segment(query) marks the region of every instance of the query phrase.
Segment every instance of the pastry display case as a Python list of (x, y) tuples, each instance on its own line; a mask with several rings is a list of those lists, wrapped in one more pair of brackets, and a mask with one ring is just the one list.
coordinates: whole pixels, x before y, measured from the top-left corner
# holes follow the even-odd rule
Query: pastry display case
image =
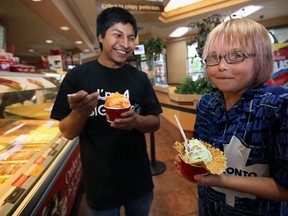
[(61, 134), (58, 127), (58, 122), (49, 118), (54, 99), (57, 93), (59, 85), (40, 74), (34, 75), (8, 72), (10, 73), (0, 73), (1, 116), (0, 121), (0, 215), (69, 215), (77, 195), (82, 177), (82, 169), (80, 159), (80, 152), (78, 138), (71, 140), (65, 139)]
[(0, 118), (41, 119), (49, 119), (54, 100), (58, 91), (60, 83), (59, 78), (61, 81), (61, 75), (52, 77), (47, 77), (43, 74), (31, 74), (7, 72), (0, 72)]

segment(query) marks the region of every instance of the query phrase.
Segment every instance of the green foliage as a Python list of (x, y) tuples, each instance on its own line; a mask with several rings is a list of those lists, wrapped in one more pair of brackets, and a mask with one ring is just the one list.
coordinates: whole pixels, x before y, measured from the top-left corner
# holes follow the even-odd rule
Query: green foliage
[(145, 53), (148, 59), (149, 58), (150, 58), (161, 53), (162, 53), (163, 49), (165, 48), (165, 44), (163, 40), (159, 37), (154, 37), (152, 38), (144, 41)]
[(193, 28), (197, 28), (198, 32), (190, 43), (193, 44), (193, 43), (197, 43), (198, 45), (196, 49), (197, 52), (199, 57), (202, 58), (203, 49), (208, 35), (212, 29), (222, 22), (223, 18), (223, 16), (218, 14), (214, 14), (206, 18), (201, 21), (193, 21), (188, 24), (188, 27)]
[(144, 43), (146, 59), (149, 70), (153, 70), (152, 69), (153, 60), (156, 60), (158, 55), (162, 52), (165, 47), (165, 42), (159, 37), (154, 37), (144, 41)]
[(210, 82), (205, 78), (200, 78), (195, 81), (193, 81), (191, 77), (185, 77), (180, 83), (180, 85), (176, 87), (174, 93), (181, 94), (202, 94), (200, 95), (206, 94), (212, 92), (216, 90), (216, 88), (212, 86)]

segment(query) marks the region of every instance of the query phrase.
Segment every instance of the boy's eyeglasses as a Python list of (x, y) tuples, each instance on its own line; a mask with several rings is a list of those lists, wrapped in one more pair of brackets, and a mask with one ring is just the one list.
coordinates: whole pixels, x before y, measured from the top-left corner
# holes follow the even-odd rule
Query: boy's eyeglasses
[(242, 51), (234, 51), (228, 53), (223, 56), (217, 55), (216, 54), (208, 55), (206, 59), (205, 60), (207, 66), (215, 66), (219, 64), (222, 58), (226, 59), (225, 60), (228, 64), (232, 64), (244, 61), (244, 59), (251, 57), (253, 57), (257, 55), (254, 53), (246, 53)]

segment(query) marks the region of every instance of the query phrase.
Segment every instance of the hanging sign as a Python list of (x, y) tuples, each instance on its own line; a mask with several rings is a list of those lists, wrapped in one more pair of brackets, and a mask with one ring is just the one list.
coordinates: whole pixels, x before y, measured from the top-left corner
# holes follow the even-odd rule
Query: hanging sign
[(158, 12), (162, 12), (164, 11), (164, 7), (163, 4), (159, 4), (143, 3), (135, 3), (137, 2), (131, 3), (116, 3), (110, 2), (112, 3), (102, 2), (96, 2), (96, 9), (99, 10), (103, 10), (107, 8), (116, 7), (120, 7), (130, 11), (136, 11), (140, 12), (141, 11)]

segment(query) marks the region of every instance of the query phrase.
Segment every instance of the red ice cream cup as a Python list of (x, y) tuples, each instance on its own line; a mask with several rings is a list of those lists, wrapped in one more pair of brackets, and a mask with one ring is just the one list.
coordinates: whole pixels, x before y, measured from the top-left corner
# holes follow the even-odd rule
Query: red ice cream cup
[(106, 117), (107, 121), (111, 123), (112, 122), (116, 119), (119, 118), (121, 118), (121, 114), (130, 110), (130, 107), (124, 108), (115, 108), (105, 107), (106, 111)]
[(181, 172), (184, 177), (192, 181), (196, 181), (194, 179), (194, 175), (201, 174), (205, 175), (209, 174), (209, 171), (207, 170), (203, 167), (198, 166), (194, 166), (186, 163), (181, 159)]

